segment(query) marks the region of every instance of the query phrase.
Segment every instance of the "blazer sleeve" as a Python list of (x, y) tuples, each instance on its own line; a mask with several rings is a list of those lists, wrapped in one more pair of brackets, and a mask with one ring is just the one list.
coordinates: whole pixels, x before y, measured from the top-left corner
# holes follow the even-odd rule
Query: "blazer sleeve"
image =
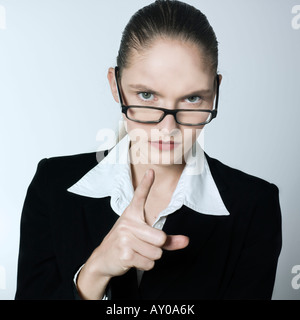
[(282, 245), (281, 211), (279, 201), (278, 189), (274, 184), (270, 184), (260, 196), (254, 207), (254, 211), (249, 226), (245, 243), (244, 243), (234, 274), (226, 291), (224, 298), (229, 299), (250, 300), (248, 299), (265, 300), (270, 300), (272, 296), (275, 279), (278, 260)]
[(51, 216), (48, 209), (48, 196), (49, 190), (47, 190), (47, 160), (43, 159), (39, 164), (35, 175), (28, 189), (23, 208), (21, 219), (20, 241), (18, 267), (17, 288), (15, 299), (19, 299), (23, 300), (32, 299), (36, 300), (49, 299), (53, 300), (58, 299), (76, 299), (74, 288), (72, 282), (68, 283), (64, 283), (61, 279), (53, 248), (52, 225)]

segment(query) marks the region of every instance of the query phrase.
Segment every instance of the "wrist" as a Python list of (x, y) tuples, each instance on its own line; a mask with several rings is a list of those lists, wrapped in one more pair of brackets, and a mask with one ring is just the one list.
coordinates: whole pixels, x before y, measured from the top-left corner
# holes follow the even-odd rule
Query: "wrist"
[(81, 269), (78, 274), (76, 284), (77, 290), (81, 298), (85, 300), (99, 300), (103, 299), (107, 287), (111, 278), (111, 277), (102, 274), (99, 270), (94, 268), (87, 263)]

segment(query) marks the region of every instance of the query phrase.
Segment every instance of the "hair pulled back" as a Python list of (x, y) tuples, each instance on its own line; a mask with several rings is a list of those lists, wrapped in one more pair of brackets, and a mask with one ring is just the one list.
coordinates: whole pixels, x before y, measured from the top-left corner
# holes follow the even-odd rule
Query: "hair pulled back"
[(123, 68), (130, 66), (130, 56), (133, 50), (140, 51), (150, 48), (154, 40), (161, 38), (177, 39), (195, 44), (202, 50), (205, 63), (207, 63), (214, 73), (217, 73), (218, 65), (218, 42), (214, 31), (205, 15), (199, 10), (192, 6), (177, 0), (158, 0), (153, 3), (137, 11), (132, 17), (124, 30), (117, 59), (117, 63), (121, 74)]

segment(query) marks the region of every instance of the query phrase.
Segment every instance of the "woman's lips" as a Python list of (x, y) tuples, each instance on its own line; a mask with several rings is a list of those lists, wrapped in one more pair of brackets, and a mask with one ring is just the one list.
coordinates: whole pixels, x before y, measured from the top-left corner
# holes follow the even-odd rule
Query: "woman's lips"
[(161, 151), (170, 150), (168, 151), (173, 150), (180, 145), (180, 144), (173, 141), (165, 141), (159, 140), (161, 141), (150, 141), (151, 146), (156, 147), (154, 148), (161, 150)]

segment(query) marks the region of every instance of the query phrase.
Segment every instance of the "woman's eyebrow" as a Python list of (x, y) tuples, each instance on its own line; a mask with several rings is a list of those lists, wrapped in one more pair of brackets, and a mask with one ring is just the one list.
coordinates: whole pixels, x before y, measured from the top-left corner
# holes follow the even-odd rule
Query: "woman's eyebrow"
[(154, 90), (149, 87), (145, 85), (139, 84), (132, 84), (128, 86), (131, 90), (132, 89), (144, 92), (151, 92), (153, 94), (159, 95), (159, 93), (155, 90)]
[[(130, 89), (137, 90), (143, 92), (148, 92), (154, 94), (158, 96), (161, 96), (161, 94), (157, 91), (145, 85), (139, 84), (132, 84), (128, 86)], [(180, 98), (188, 98), (194, 96), (202, 96), (209, 95), (213, 93), (213, 89), (199, 89), (186, 94)]]
[(187, 98), (197, 96), (205, 96), (210, 95), (214, 92), (213, 91), (212, 89), (202, 89), (194, 91), (193, 91), (189, 93), (184, 95), (182, 98)]

